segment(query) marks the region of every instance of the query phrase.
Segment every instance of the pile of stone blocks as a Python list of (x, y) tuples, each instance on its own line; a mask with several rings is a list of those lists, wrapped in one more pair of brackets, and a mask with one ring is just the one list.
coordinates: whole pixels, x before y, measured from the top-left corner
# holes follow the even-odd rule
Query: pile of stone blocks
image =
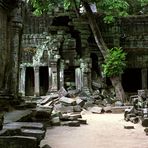
[[(14, 110), (16, 111), (9, 112), (4, 114), (3, 126), (1, 130), (0, 131), (0, 147), (5, 148), (39, 148), (40, 142), (45, 136), (46, 128), (46, 127), (43, 122), (38, 122), (26, 121), (31, 119), (31, 117), (34, 118), (37, 113), (38, 115), (38, 111), (36, 111), (36, 114), (31, 110)], [(37, 120), (37, 117), (36, 118)]]
[(141, 123), (143, 127), (148, 127), (148, 91), (147, 89), (145, 90), (138, 90), (138, 95), (136, 95), (129, 97), (131, 98), (130, 102), (131, 100), (132, 106), (130, 108), (126, 109), (124, 114), (124, 118), (126, 121), (130, 121), (134, 123), (142, 122)]

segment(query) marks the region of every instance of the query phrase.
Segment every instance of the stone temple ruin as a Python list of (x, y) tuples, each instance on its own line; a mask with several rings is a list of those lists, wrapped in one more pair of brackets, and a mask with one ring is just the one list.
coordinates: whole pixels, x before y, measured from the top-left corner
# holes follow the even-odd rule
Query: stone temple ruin
[[(9, 140), (11, 145), (15, 141), (19, 141), (23, 145), (23, 141), (30, 144), (23, 148), (31, 147), (37, 148), (40, 142), (44, 137), (46, 130), (46, 125), (57, 125), (80, 126), (80, 124), (86, 124), (86, 121), (82, 119), (79, 113), (82, 109), (87, 109), (94, 113), (111, 112), (115, 111), (110, 104), (122, 106), (122, 102), (115, 102), (115, 95), (109, 80), (102, 75), (101, 65), (103, 62), (103, 58), (96, 44), (85, 14), (78, 18), (73, 10), (65, 11), (63, 8), (59, 7), (51, 11), (48, 15), (34, 16), (30, 7), (26, 6), (23, 1), (15, 0), (0, 0), (0, 28), (1, 32), (0, 60), (0, 107), (1, 111), (9, 111), (13, 107), (20, 110), (7, 114), (3, 120), (3, 116), (0, 118), (5, 125), (1, 125), (0, 147), (7, 147), (4, 143)], [(123, 86), (128, 95), (137, 94), (137, 90), (148, 89), (148, 56), (148, 16), (134, 16), (121, 19), (117, 23), (108, 25), (103, 23), (98, 15), (95, 13), (97, 21), (100, 26), (103, 37), (108, 47), (121, 46), (127, 53), (127, 68), (121, 78)], [(77, 112), (77, 114), (70, 114), (73, 112)], [(15, 119), (10, 119), (11, 115)]]
[[(102, 87), (99, 80), (101, 80), (109, 85), (111, 84), (109, 80), (103, 77), (101, 71), (101, 65), (103, 62), (103, 58), (96, 45), (91, 31), (87, 20), (85, 15), (78, 18), (75, 13), (71, 10), (72, 11), (63, 12), (65, 11), (61, 8), (53, 10), (49, 16), (45, 15), (40, 17), (33, 16), (31, 12), (28, 14), (24, 24), (24, 29), (22, 38), (20, 70), (19, 91), (22, 96), (37, 96), (49, 94), (49, 93), (58, 91), (60, 88), (71, 89), (83, 90), (91, 93), (94, 87)], [(140, 89), (147, 89), (147, 66), (148, 68), (147, 61), (147, 34), (148, 30), (147, 25), (147, 16), (141, 16), (137, 17), (133, 17), (126, 19), (122, 19), (119, 23), (108, 26), (98, 21), (98, 24), (101, 24), (102, 33), (105, 40), (109, 47), (122, 46), (123, 48), (128, 54), (127, 61), (128, 59), (128, 64), (127, 68), (124, 73), (121, 77), (124, 88), (126, 92), (133, 93)]]

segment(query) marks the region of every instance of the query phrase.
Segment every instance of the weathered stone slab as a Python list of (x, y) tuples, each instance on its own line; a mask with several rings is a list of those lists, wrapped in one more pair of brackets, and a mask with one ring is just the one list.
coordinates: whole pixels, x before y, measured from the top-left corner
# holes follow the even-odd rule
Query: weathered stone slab
[(84, 106), (85, 102), (84, 100), (80, 99), (80, 97), (76, 97), (76, 99), (75, 97), (77, 105), (80, 105), (81, 107)]
[(81, 112), (82, 111), (82, 107), (79, 105), (75, 105), (74, 107), (73, 105), (74, 112)]
[(107, 107), (103, 107), (103, 110), (107, 113), (112, 113), (111, 109), (113, 108), (110, 106), (105, 106)]
[(39, 129), (44, 130), (45, 128), (44, 124), (43, 123), (35, 122), (10, 122), (12, 123), (5, 124), (3, 128), (3, 129), (7, 129), (22, 128), (37, 129)]
[(99, 114), (103, 113), (103, 109), (104, 108), (95, 106), (93, 107), (88, 108), (89, 111), (93, 113)]
[(130, 125), (125, 125), (124, 128), (127, 129), (134, 129), (134, 126)]
[(67, 106), (71, 106), (76, 105), (76, 101), (74, 99), (66, 97), (61, 97), (59, 100), (61, 103)]
[(36, 137), (37, 141), (38, 145), (39, 144), (41, 140), (45, 137), (45, 131), (44, 130), (34, 129), (21, 129), (21, 135), (31, 137)]
[(80, 124), (87, 124), (87, 120), (85, 119), (80, 118), (76, 119), (78, 120)]
[(29, 117), (31, 117), (29, 116), (33, 113), (32, 112), (31, 110), (14, 110), (16, 111), (9, 112), (4, 115), (4, 124), (7, 123), (19, 121), (23, 121)]
[(65, 106), (62, 104), (57, 104), (54, 106), (54, 110), (59, 111), (62, 113), (69, 113), (74, 111), (73, 108), (73, 106)]
[(59, 117), (55, 117), (51, 119), (51, 122), (53, 126), (58, 126), (62, 123), (60, 123), (60, 118)]
[(78, 121), (70, 121), (68, 125), (72, 127), (76, 127), (80, 126), (80, 122)]
[(94, 107), (94, 101), (87, 101), (83, 107), (86, 109)]
[(37, 148), (37, 139), (34, 137), (18, 136), (0, 136), (0, 147), (3, 148)]
[(72, 114), (70, 115), (69, 116), (69, 120), (77, 120), (78, 118), (82, 118), (81, 114)]
[(112, 113), (124, 113), (125, 109), (129, 108), (126, 106), (122, 106), (120, 107), (112, 107), (112, 110), (111, 108)]
[(51, 94), (49, 95), (48, 95), (44, 97), (42, 97), (43, 99), (40, 103), (41, 105), (45, 105), (46, 104), (52, 100), (58, 98), (60, 96), (57, 94)]

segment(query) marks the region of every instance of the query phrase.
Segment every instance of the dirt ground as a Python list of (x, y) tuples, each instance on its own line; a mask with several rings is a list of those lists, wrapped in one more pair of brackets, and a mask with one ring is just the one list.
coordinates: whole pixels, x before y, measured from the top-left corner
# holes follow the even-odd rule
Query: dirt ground
[[(140, 123), (138, 124), (133, 124), (129, 122), (124, 121), (123, 116), (123, 114), (86, 114), (81, 117), (88, 120), (87, 121), (88, 125), (82, 125), (79, 127), (70, 127), (64, 126), (54, 127), (50, 129), (47, 130), (45, 139), (41, 141), (41, 145), (47, 144), (51, 146), (51, 148), (148, 148), (148, 136), (146, 136), (144, 131), (144, 127), (142, 127)], [(133, 125), (135, 129), (124, 129), (124, 125)]]

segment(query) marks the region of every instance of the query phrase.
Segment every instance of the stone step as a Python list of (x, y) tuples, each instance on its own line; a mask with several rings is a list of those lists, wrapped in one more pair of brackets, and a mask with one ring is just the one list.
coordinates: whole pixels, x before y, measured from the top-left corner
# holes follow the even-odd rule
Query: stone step
[(18, 136), (0, 136), (0, 148), (37, 148), (37, 139), (34, 137)]
[(3, 129), (7, 129), (18, 128), (23, 128), (32, 129), (36, 129), (45, 130), (45, 128), (44, 124), (36, 122), (10, 122), (12, 123), (4, 124)]

